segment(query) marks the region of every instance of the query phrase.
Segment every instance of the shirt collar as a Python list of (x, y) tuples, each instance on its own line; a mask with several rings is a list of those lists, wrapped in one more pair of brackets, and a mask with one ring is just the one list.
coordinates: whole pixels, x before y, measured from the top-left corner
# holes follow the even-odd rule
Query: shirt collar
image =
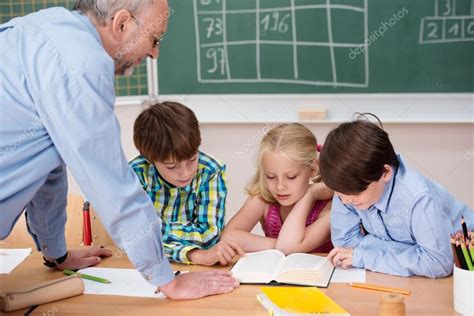
[(383, 193), (381, 197), (378, 202), (373, 205), (375, 207), (380, 210), (380, 211), (385, 213), (387, 210), (390, 199), (391, 198), (399, 168), (396, 168), (392, 166), (393, 172), (393, 174), (391, 178), (385, 185)]
[(89, 33), (93, 35), (99, 43), (103, 46), (103, 43), (98, 32), (96, 28), (89, 17), (86, 15), (78, 11), (72, 11), (73, 15), (74, 14), (82, 21), (89, 31)]
[(160, 190), (161, 189), (163, 185), (162, 180), (158, 173), (158, 172), (155, 167), (152, 163), (149, 163), (149, 167), (147, 175), (147, 183), (148, 183), (147, 187), (147, 191), (155, 192)]
[(179, 188), (172, 184), (166, 181), (159, 173), (157, 169), (154, 165), (150, 163), (150, 167), (148, 171), (148, 180), (149, 185), (148, 186), (148, 190), (151, 191), (155, 192), (160, 190), (163, 186), (167, 187), (170, 191), (177, 190), (182, 190), (186, 192), (186, 193), (190, 193), (196, 180), (196, 177), (194, 177), (190, 184), (186, 185), (185, 187)]

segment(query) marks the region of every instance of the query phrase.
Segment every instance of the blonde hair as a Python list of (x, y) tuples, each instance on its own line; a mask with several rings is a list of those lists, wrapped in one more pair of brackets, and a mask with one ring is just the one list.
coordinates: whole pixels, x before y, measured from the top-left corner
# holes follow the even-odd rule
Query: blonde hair
[[(277, 151), (293, 161), (312, 168), (318, 157), (317, 148), (317, 141), (315, 135), (307, 128), (301, 124), (297, 123), (285, 123), (272, 128), (263, 138), (260, 144), (259, 152), (257, 160), (257, 169), (253, 178), (246, 188), (247, 193), (252, 196), (258, 196), (268, 203), (275, 203), (277, 202), (265, 186), (262, 164), (263, 153), (270, 151)], [(321, 181), (319, 174), (311, 180), (315, 182)]]

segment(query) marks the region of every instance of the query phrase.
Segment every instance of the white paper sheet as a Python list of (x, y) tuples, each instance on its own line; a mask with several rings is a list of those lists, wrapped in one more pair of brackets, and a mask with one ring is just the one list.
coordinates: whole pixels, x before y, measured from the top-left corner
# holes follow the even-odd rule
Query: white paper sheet
[(31, 248), (27, 248), (25, 249), (0, 249), (0, 274), (8, 274), (16, 268), (31, 252)]
[(159, 298), (165, 298), (164, 294), (160, 293), (155, 294), (156, 287), (147, 282), (136, 269), (101, 268), (92, 267), (79, 270), (79, 273), (87, 274), (98, 277), (104, 278), (112, 282), (109, 284), (105, 284), (85, 279), (83, 279), (85, 287), (85, 294), (110, 295)]
[(365, 269), (358, 269), (354, 268), (346, 269), (336, 268), (333, 275), (331, 279), (331, 283), (348, 283), (352, 282), (365, 283), (366, 281), (366, 274)]

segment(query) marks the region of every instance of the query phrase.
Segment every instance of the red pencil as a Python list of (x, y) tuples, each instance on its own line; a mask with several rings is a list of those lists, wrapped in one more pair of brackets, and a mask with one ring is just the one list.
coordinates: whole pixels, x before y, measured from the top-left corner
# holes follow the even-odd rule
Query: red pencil
[(92, 236), (90, 218), (90, 202), (86, 201), (83, 206), (83, 245), (90, 246), (92, 243)]

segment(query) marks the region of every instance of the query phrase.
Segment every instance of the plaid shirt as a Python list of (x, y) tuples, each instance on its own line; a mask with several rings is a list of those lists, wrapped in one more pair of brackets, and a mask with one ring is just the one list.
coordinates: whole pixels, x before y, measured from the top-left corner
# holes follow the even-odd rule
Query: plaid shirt
[(182, 188), (178, 188), (165, 181), (159, 174), (157, 169), (144, 156), (140, 155), (131, 160), (129, 164), (137, 175), (143, 187), (154, 204), (157, 214), (162, 218), (162, 229), (164, 250), (167, 256), (174, 261), (188, 264), (192, 263), (187, 259), (187, 252), (193, 249), (208, 249), (217, 243), (221, 232), (224, 226), (225, 206), (227, 191), (225, 171), (226, 167), (207, 154), (199, 152), (198, 171), (191, 183)]

